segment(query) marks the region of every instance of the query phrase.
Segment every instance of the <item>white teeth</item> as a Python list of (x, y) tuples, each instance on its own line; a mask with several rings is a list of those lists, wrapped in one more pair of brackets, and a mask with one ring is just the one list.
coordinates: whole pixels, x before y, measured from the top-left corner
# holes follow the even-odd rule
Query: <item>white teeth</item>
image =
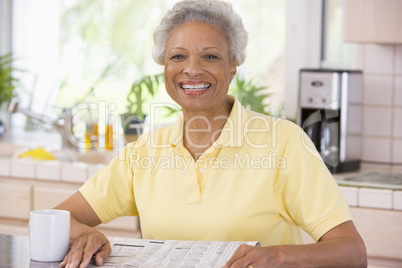
[(191, 91), (199, 91), (207, 89), (211, 84), (207, 83), (205, 84), (181, 84), (181, 87), (186, 90)]

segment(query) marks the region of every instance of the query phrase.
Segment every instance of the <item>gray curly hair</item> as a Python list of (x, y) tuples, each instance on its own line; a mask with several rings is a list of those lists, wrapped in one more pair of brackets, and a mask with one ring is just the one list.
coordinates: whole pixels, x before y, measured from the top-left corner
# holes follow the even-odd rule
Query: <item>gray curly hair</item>
[(173, 29), (183, 24), (194, 21), (203, 22), (220, 27), (226, 34), (230, 47), (230, 56), (232, 61), (237, 66), (241, 65), (245, 59), (245, 51), (248, 41), (248, 34), (244, 27), (240, 17), (233, 9), (230, 3), (219, 0), (184, 0), (175, 4), (171, 10), (170, 9), (154, 32), (153, 37), (154, 41), (153, 58), (158, 64), (165, 65), (166, 42)]

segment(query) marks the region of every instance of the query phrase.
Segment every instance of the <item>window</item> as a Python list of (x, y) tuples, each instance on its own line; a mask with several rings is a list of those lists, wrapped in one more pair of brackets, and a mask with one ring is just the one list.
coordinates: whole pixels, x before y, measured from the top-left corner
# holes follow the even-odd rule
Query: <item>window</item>
[(322, 39), (322, 67), (345, 68), (349, 68), (351, 64), (352, 55), (353, 51), (353, 44), (343, 42), (344, 32), (344, 0), (324, 0), (323, 18), (323, 22), (324, 28)]
[[(167, 0), (136, 1), (130, 0), (107, 1), (89, 0), (39, 0), (35, 1), (25, 0), (14, 0), (13, 5), (13, 51), (23, 59), (20, 63), (27, 72), (22, 78), (26, 89), (21, 95), (25, 101), (23, 105), (41, 113), (52, 115), (61, 114), (61, 107), (70, 107), (84, 101), (91, 89), (98, 98), (117, 105), (116, 113), (122, 113), (125, 108), (125, 98), (132, 82), (147, 74), (155, 74), (163, 72), (163, 67), (158, 65), (153, 61), (151, 53), (153, 45), (152, 33), (164, 14), (177, 1)], [(275, 109), (281, 106), (284, 78), (285, 18), (285, 0), (231, 0), (235, 10), (240, 14), (249, 33), (249, 42), (246, 62), (239, 68), (238, 73), (249, 79), (254, 79), (257, 83), (268, 86), (273, 95), (271, 107)], [(172, 102), (163, 89), (156, 96), (156, 102)], [(157, 122), (165, 122), (170, 120), (161, 115)]]

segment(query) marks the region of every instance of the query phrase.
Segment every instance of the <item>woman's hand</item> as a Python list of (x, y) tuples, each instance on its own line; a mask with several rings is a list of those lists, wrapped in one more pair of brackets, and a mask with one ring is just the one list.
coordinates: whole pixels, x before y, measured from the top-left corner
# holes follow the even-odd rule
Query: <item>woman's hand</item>
[(85, 234), (72, 241), (70, 247), (70, 251), (65, 257), (63, 261), (60, 265), (60, 267), (74, 268), (77, 267), (87, 267), (92, 258), (94, 258), (96, 266), (100, 266), (104, 263), (105, 259), (109, 256), (111, 252), (111, 248), (109, 240), (101, 233), (92, 228), (88, 227), (93, 230), (89, 233)]
[(80, 192), (77, 192), (68, 199), (56, 207), (56, 209), (62, 209), (70, 211), (71, 215), (70, 234), (70, 250), (59, 267), (73, 268), (80, 267), (87, 267), (92, 258), (94, 257), (96, 265), (100, 266), (111, 253), (111, 247), (109, 242), (105, 235), (104, 235), (92, 227), (99, 225), (101, 222), (93, 210)]
[(267, 267), (279, 267), (278, 260), (279, 255), (279, 251), (274, 248), (276, 247), (267, 247), (251, 246), (243, 244), (236, 250), (234, 254), (231, 258), (227, 263), (224, 268), (244, 268), (248, 267), (252, 268)]
[(347, 221), (335, 227), (322, 236), (317, 243), (301, 245), (282, 245), (263, 247), (256, 247), (245, 245), (240, 246), (235, 252), (231, 259), (227, 263), (225, 268), (249, 268), (272, 267), (291, 267), (295, 266), (318, 267), (367, 267), (367, 258), (365, 246), (352, 221)]

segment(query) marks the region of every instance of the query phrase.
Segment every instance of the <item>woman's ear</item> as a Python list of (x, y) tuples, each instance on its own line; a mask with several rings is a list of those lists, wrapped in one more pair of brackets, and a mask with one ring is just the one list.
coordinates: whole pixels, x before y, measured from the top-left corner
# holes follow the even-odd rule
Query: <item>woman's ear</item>
[(231, 71), (231, 77), (230, 75), (231, 79), (230, 80), (232, 81), (237, 72), (237, 68), (235, 64), (232, 64)]

